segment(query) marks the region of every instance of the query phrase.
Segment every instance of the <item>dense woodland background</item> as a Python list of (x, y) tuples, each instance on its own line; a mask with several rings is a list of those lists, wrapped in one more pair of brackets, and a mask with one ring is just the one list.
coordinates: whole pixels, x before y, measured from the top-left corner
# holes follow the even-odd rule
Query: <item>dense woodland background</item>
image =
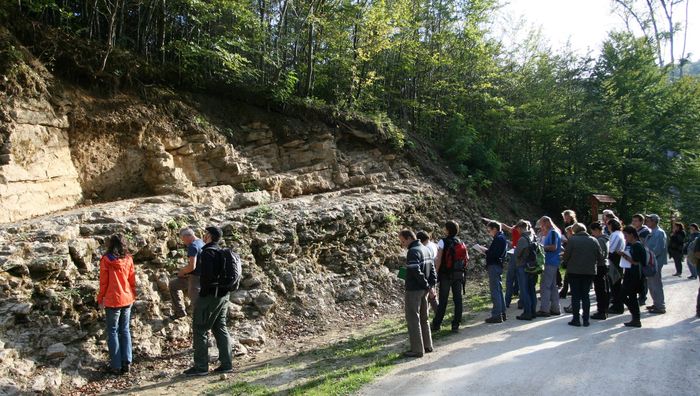
[[(610, 1), (628, 28), (611, 33), (596, 57), (552, 50), (535, 30), (506, 45), (499, 38), (495, 16), (500, 2), (496, 0), (61, 0), (0, 0), (0, 19), (50, 69), (65, 78), (108, 92), (139, 89), (155, 84), (240, 97), (253, 96), (279, 104), (304, 102), (307, 106), (359, 114), (388, 126), (394, 125), (413, 132), (402, 144), (407, 151), (427, 140), (434, 143), (461, 178), (454, 182), (453, 190), (478, 192), (507, 183), (554, 215), (564, 207), (587, 213), (589, 193), (607, 193), (619, 199), (617, 208), (625, 220), (635, 212), (659, 212), (667, 219), (672, 211), (679, 211), (684, 220), (700, 222), (700, 64), (685, 52), (684, 13), (688, 0), (620, 0)], [(8, 82), (17, 71), (12, 64), (23, 53), (13, 46), (0, 46), (0, 70)]]

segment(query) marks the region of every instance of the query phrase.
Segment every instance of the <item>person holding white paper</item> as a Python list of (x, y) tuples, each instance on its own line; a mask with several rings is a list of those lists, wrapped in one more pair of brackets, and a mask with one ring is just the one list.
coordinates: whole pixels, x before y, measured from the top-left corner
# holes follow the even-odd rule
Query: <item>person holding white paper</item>
[(625, 268), (624, 273), (622, 287), (624, 298), (624, 303), (632, 315), (632, 320), (623, 324), (628, 327), (641, 327), (640, 312), (637, 296), (641, 288), (642, 276), (641, 268), (646, 262), (646, 254), (644, 246), (640, 241), (637, 231), (633, 226), (627, 226), (622, 230), (630, 252), (617, 251), (617, 255), (621, 257), (621, 264), (623, 260), (629, 262), (631, 268)]

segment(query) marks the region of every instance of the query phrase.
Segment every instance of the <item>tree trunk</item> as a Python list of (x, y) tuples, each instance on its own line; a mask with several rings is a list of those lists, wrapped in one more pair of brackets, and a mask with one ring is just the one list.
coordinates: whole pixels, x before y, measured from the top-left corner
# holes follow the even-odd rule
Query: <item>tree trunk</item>
[[(106, 66), (108, 58), (112, 51), (113, 50), (116, 32), (116, 18), (118, 13), (120, 9), (120, 4), (121, 0), (115, 0), (114, 4), (109, 2), (110, 1), (105, 1), (105, 5), (110, 13), (108, 21), (107, 49), (103, 58), (100, 70), (100, 72), (103, 72)], [(110, 5), (113, 9), (109, 10)]]

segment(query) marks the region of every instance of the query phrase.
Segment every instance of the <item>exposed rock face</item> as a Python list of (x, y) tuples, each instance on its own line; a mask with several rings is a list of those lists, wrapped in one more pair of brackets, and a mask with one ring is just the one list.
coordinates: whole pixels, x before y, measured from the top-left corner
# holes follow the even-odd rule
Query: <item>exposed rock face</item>
[[(103, 313), (94, 302), (99, 286), (99, 260), (105, 238), (114, 233), (126, 234), (137, 266), (138, 297), (133, 307), (132, 328), (136, 366), (142, 358), (159, 358), (173, 344), (188, 345), (191, 323), (188, 317), (175, 322), (166, 319), (170, 312), (169, 280), (187, 258), (176, 232), (186, 224), (200, 232), (206, 225), (217, 224), (224, 229), (224, 244), (240, 253), (245, 265), (241, 289), (232, 294), (228, 321), (237, 357), (265, 348), (270, 339), (310, 334), (331, 324), (402, 307), (402, 284), (393, 273), (404, 259), (395, 235), (401, 227), (420, 228), (439, 233), (446, 217), (459, 220), (466, 235), (478, 229), (479, 202), (456, 199), (388, 143), (386, 136), (348, 126), (268, 112), (251, 106), (218, 98), (181, 96), (165, 91), (156, 93), (159, 101), (151, 102), (127, 95), (107, 99), (93, 97), (77, 89), (63, 87), (50, 96), (46, 91), (35, 97), (3, 101), (0, 114), (0, 254), (0, 391), (57, 393), (84, 385), (107, 360)], [(36, 217), (65, 208), (61, 213)]]
[(0, 196), (0, 222), (14, 221), (62, 209), (76, 205), (82, 199), (82, 191), (78, 182), (78, 174), (72, 162), (68, 132), (68, 121), (65, 115), (56, 115), (45, 98), (23, 101), (4, 111), (5, 119), (0, 121)]

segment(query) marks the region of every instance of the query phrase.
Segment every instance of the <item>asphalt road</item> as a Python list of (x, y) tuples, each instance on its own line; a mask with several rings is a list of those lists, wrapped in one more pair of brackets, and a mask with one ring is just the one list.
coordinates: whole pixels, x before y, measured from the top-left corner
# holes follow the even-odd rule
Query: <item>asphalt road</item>
[[(437, 342), (435, 352), (400, 364), (386, 376), (360, 391), (361, 395), (500, 395), (504, 396), (545, 395), (700, 395), (700, 318), (695, 317), (695, 303), (699, 285), (698, 280), (688, 280), (686, 267), (682, 278), (673, 277), (674, 268), (672, 264), (664, 266), (663, 276), (667, 313), (663, 315), (651, 315), (642, 307), (642, 328), (627, 328), (622, 324), (631, 319), (629, 313), (613, 316), (604, 321), (591, 320), (591, 326), (577, 328), (566, 325), (572, 319), (570, 314), (527, 322), (514, 320), (518, 313), (513, 304), (508, 311), (509, 318), (506, 323), (487, 325), (482, 322), (463, 328), (460, 334)], [(594, 294), (591, 290), (592, 313), (595, 312)]]

